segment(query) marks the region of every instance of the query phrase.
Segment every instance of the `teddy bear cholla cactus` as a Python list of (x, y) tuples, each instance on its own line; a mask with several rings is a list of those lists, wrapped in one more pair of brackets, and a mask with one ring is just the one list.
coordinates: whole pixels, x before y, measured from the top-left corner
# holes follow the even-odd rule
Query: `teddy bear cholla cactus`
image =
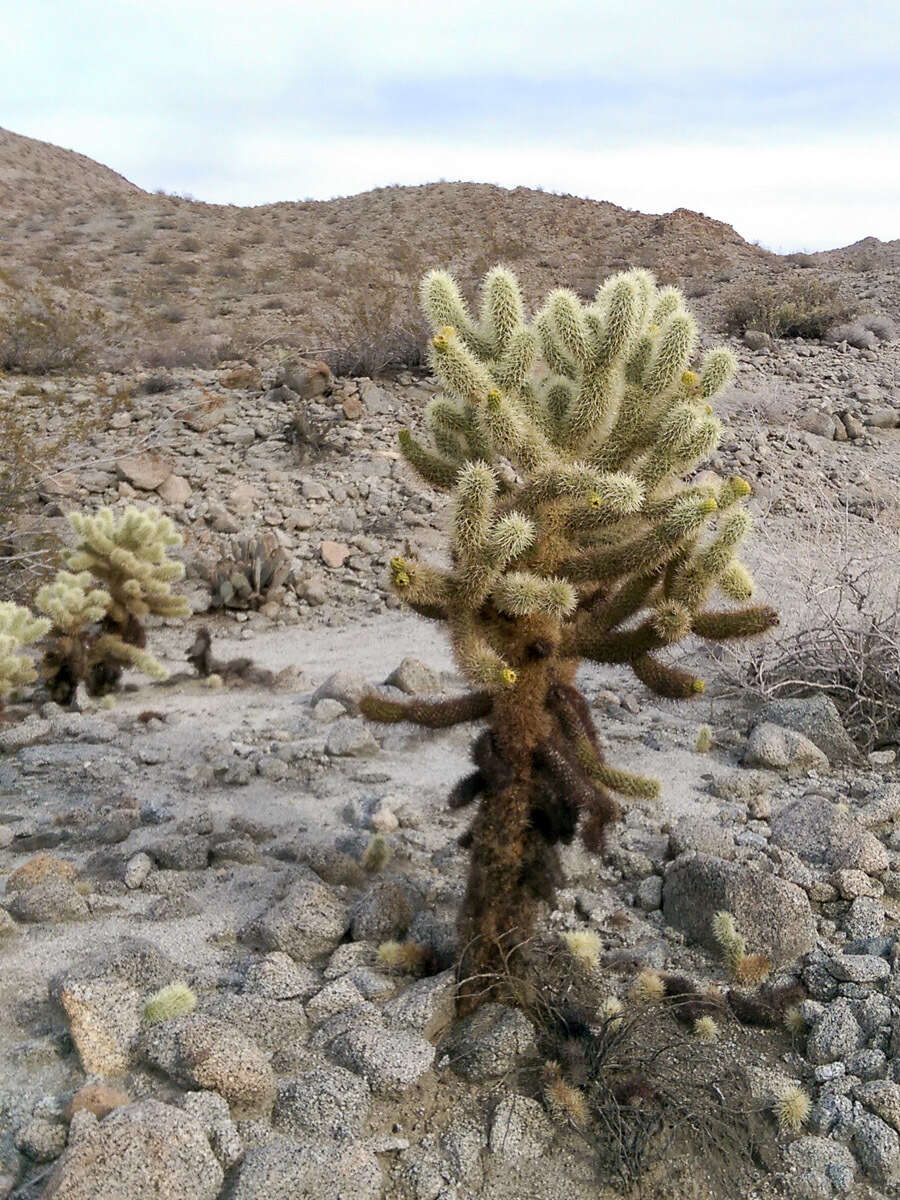
[(37, 678), (37, 671), (33, 660), (23, 651), (44, 636), (50, 630), (50, 621), (43, 618), (37, 618), (26, 608), (11, 602), (1, 602), (0, 607), (0, 711), (2, 711), (6, 699), (20, 688), (26, 686)]
[[(627, 664), (646, 686), (668, 698), (691, 698), (703, 690), (702, 681), (659, 655), (689, 635), (718, 640), (762, 633), (777, 621), (772, 608), (749, 605), (753, 580), (735, 555), (751, 524), (743, 502), (751, 489), (741, 478), (703, 486), (685, 480), (717, 444), (721, 429), (710, 403), (734, 375), (734, 358), (725, 347), (708, 351), (697, 373), (690, 369), (698, 332), (677, 288), (657, 288), (652, 275), (640, 269), (610, 278), (586, 307), (568, 290), (552, 291), (531, 324), (526, 322), (520, 288), (512, 273), (499, 266), (485, 276), (478, 320), (473, 320), (451, 276), (435, 270), (422, 280), (422, 304), (436, 332), (430, 348), (432, 367), (445, 389), (426, 409), (431, 446), (403, 432), (400, 448), (424, 480), (453, 496), (454, 522), (449, 570), (399, 558), (392, 561), (393, 585), (415, 611), (447, 624), (458, 664), (475, 689), (454, 699), (397, 701), (375, 693), (362, 700), (369, 718), (441, 726), (482, 719), (488, 726), (473, 744), (474, 772), (457, 783), (450, 800), (457, 807), (482, 798), (466, 843), (471, 846), (470, 876), (461, 914), (461, 1009), (468, 1009), (492, 993), (509, 945), (532, 933), (540, 901), (552, 902), (561, 874), (556, 845), (571, 840), (580, 820), (583, 842), (599, 852), (607, 825), (621, 814), (613, 795), (654, 796), (659, 784), (605, 764), (587, 704), (573, 683), (578, 660)], [(711, 610), (706, 603), (716, 588), (737, 605)]]
[(171, 583), (184, 575), (183, 565), (168, 559), (168, 549), (182, 542), (169, 519), (156, 511), (129, 507), (118, 519), (110, 509), (102, 509), (94, 516), (72, 512), (68, 520), (80, 539), (64, 559), (69, 570), (60, 570), (52, 583), (39, 589), (36, 606), (51, 619), (54, 635), (45, 656), (44, 667), (53, 697), (63, 704), (70, 701), (79, 682), (84, 681), (93, 695), (108, 691), (117, 684), (124, 665), (133, 666), (152, 678), (164, 678), (167, 672), (145, 648), (146, 636), (141, 620), (150, 613), (171, 616), (187, 615), (189, 608), (184, 598), (172, 592)]

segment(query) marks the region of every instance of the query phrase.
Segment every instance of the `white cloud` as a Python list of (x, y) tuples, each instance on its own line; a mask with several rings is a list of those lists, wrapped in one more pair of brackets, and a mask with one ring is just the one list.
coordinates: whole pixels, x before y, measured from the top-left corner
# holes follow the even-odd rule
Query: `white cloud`
[(31, 0), (12, 20), (0, 14), (0, 35), (10, 51), (0, 83), (0, 112), (11, 129), (79, 150), (149, 188), (189, 191), (203, 199), (244, 204), (351, 193), (390, 182), (417, 183), (446, 178), (545, 186), (653, 212), (690, 207), (733, 224), (743, 236), (785, 249), (845, 244), (867, 235), (900, 236), (900, 170), (895, 146), (900, 94), (893, 81), (900, 49), (900, 15), (895, 0), (857, 0), (852, 11), (840, 0), (698, 0), (688, 7), (680, 0), (463, 0), (427, 6), (416, 0), (257, 0), (122, 0)]

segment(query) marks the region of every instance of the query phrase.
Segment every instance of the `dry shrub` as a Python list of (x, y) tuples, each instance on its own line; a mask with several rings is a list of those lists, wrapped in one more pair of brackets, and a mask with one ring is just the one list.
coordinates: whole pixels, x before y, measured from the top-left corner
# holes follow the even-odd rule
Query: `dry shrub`
[(850, 320), (855, 314), (855, 307), (842, 294), (838, 283), (815, 276), (806, 275), (792, 278), (785, 282), (770, 284), (749, 282), (732, 289), (726, 301), (724, 318), (726, 331), (739, 335), (750, 329), (759, 330), (776, 337), (824, 338), (831, 326)]
[(65, 391), (23, 387), (0, 407), (0, 600), (27, 598), (56, 567), (59, 542), (52, 524), (33, 518), (28, 509), (38, 489), (86, 457), (85, 444), (99, 424), (104, 425), (126, 398), (122, 395), (87, 397), (77, 400)]
[[(37, 291), (26, 297), (13, 296), (0, 316), (0, 369), (26, 374), (43, 375), (55, 370), (71, 369), (83, 366), (90, 356), (92, 330), (87, 318), (53, 299), (48, 293)], [(91, 316), (95, 323), (102, 324), (102, 317), (96, 313)]]
[(815, 509), (788, 532), (762, 522), (758, 529), (769, 545), (759, 547), (754, 569), (762, 589), (780, 596), (781, 625), (761, 641), (722, 650), (725, 677), (732, 690), (766, 699), (780, 696), (801, 697), (821, 692), (832, 698), (851, 737), (864, 750), (900, 743), (900, 551), (897, 540), (900, 512), (883, 505), (874, 525), (854, 518), (847, 508), (820, 497)]
[(342, 291), (345, 319), (343, 324), (344, 334), (341, 344), (322, 355), (335, 376), (373, 376), (388, 370), (402, 368), (416, 369), (423, 365), (428, 328), (419, 310), (416, 289), (410, 287), (407, 278), (386, 271), (372, 260), (362, 260), (345, 268), (345, 282)]
[[(690, 1033), (694, 1021), (679, 1021), (680, 1010), (693, 1002), (675, 997), (660, 1004), (630, 1002), (608, 1015), (603, 1014), (603, 983), (597, 970), (586, 970), (555, 940), (548, 938), (517, 947), (520, 970), (506, 972), (500, 984), (509, 1001), (523, 1010), (537, 1031), (538, 1057), (520, 1064), (519, 1090), (531, 1089), (544, 1102), (553, 1118), (576, 1132), (595, 1162), (600, 1177), (642, 1194), (667, 1181), (666, 1194), (679, 1195), (678, 1180), (693, 1180), (690, 1195), (715, 1200), (744, 1200), (760, 1176), (760, 1162), (775, 1162), (773, 1129), (750, 1098), (745, 1078), (731, 1047), (705, 1042)], [(457, 1050), (452, 1034), (448, 1044), (451, 1058)], [(722, 1002), (720, 1019), (723, 1023), (728, 1019)], [(493, 990), (497, 980), (484, 980)]]

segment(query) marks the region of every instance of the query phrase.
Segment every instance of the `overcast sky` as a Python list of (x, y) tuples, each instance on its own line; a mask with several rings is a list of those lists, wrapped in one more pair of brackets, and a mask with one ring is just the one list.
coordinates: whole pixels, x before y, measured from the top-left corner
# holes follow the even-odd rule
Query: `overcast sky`
[(866, 236), (900, 238), (900, 3), (896, 0), (506, 0), (239, 0), (7, 0), (0, 7), (4, 67), (0, 80), (0, 125), (76, 150), (110, 166), (144, 188), (190, 193), (200, 200), (246, 204), (350, 194), (384, 184), (463, 179), (567, 191), (654, 213), (685, 206), (731, 223), (745, 237), (776, 249), (815, 249), (847, 244)]

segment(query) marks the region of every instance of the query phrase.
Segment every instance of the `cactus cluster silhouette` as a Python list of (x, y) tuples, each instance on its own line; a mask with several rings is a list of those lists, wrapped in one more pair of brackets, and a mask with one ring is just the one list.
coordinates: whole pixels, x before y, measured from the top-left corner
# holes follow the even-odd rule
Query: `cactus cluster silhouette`
[[(450, 699), (398, 701), (376, 692), (363, 698), (362, 710), (370, 719), (439, 727), (482, 720), (486, 725), (473, 744), (474, 771), (458, 782), (449, 799), (455, 808), (479, 801), (476, 816), (464, 841), (471, 849), (470, 875), (460, 918), (460, 1008), (464, 1012), (498, 992), (511, 947), (533, 933), (541, 901), (551, 903), (562, 878), (558, 847), (579, 833), (589, 850), (601, 852), (607, 828), (622, 812), (614, 795), (654, 797), (659, 784), (605, 763), (587, 703), (574, 684), (579, 660), (627, 665), (648, 688), (670, 699), (694, 698), (704, 682), (664, 657), (667, 648), (692, 636), (716, 641), (762, 634), (778, 621), (773, 608), (752, 604), (753, 580), (737, 553), (750, 528), (746, 481), (692, 482), (692, 475), (717, 445), (722, 428), (711, 404), (734, 376), (735, 358), (724, 346), (708, 351), (695, 371), (698, 329), (676, 287), (658, 288), (651, 273), (637, 269), (608, 278), (588, 305), (566, 289), (554, 290), (529, 322), (515, 275), (498, 265), (484, 278), (476, 319), (449, 273), (432, 270), (421, 283), (421, 303), (434, 330), (429, 361), (445, 392), (430, 402), (426, 414), (429, 442), (402, 432), (400, 449), (421, 478), (452, 497), (454, 518), (449, 568), (398, 557), (391, 564), (394, 588), (416, 612), (447, 625), (457, 662), (474, 690)], [(710, 608), (715, 592), (726, 602)]]

